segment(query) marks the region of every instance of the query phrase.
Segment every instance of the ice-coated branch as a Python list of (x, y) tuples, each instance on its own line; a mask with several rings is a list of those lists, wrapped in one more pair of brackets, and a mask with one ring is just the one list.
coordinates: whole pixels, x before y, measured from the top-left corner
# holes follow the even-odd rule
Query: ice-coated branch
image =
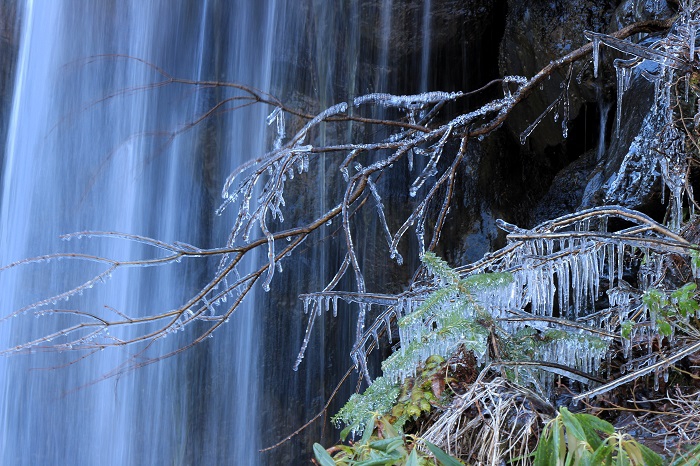
[[(254, 156), (230, 173), (222, 188), (223, 201), (217, 212), (235, 209), (228, 241), (219, 248), (206, 249), (178, 242), (169, 243), (128, 233), (106, 232), (83, 232), (66, 235), (64, 239), (91, 237), (142, 243), (158, 251), (158, 257), (122, 261), (77, 253), (50, 255), (9, 264), (1, 270), (56, 258), (91, 261), (104, 265), (104, 269), (74, 288), (41, 300), (8, 315), (19, 315), (31, 310), (54, 316), (69, 312), (83, 322), (19, 346), (22, 351), (33, 351), (36, 347), (79, 350), (141, 344), (143, 350), (122, 368), (147, 364), (175, 354), (203, 340), (224, 324), (259, 280), (265, 290), (274, 288), (274, 276), (284, 261), (311, 235), (332, 221), (338, 223), (343, 260), (334, 278), (319, 292), (302, 296), (309, 321), (297, 364), (303, 356), (316, 315), (330, 308), (336, 311), (338, 298), (357, 305), (357, 332), (353, 358), (367, 375), (365, 356), (371, 341), (384, 331), (391, 338), (396, 319), (413, 311), (432, 290), (431, 286), (416, 281), (406, 292), (392, 298), (376, 292), (365, 282), (362, 255), (372, 253), (357, 249), (357, 217), (365, 207), (374, 209), (387, 239), (389, 255), (401, 263), (402, 238), (413, 228), (420, 244), (420, 253), (436, 248), (450, 208), (460, 166), (469, 156), (469, 143), (484, 137), (501, 127), (513, 110), (539, 88), (540, 84), (557, 70), (569, 68), (560, 103), (566, 112), (572, 64), (588, 56), (594, 48), (590, 43), (547, 65), (533, 77), (506, 76), (472, 92), (434, 92), (398, 96), (374, 93), (336, 104), (316, 114), (291, 108), (269, 93), (242, 84), (182, 79), (138, 58), (121, 55), (95, 56), (88, 60), (135, 60), (153, 71), (154, 80), (138, 87), (122, 89), (88, 104), (83, 109), (126, 95), (150, 91), (165, 86), (186, 86), (198, 90), (219, 89), (225, 97), (167, 134), (170, 139), (199, 125), (212, 116), (254, 104), (271, 108), (265, 123), (276, 131), (270, 152)], [(620, 232), (593, 231), (586, 228), (566, 237), (565, 227), (607, 215), (617, 215), (634, 222), (636, 213), (613, 208), (610, 213), (598, 211), (526, 232), (511, 231), (511, 245), (459, 270), (464, 277), (473, 272), (509, 270), (522, 275), (522, 280), (511, 287), (512, 297), (493, 301), (515, 305), (517, 300), (530, 299), (536, 315), (552, 317), (545, 304), (553, 299), (525, 271), (539, 271), (541, 276), (558, 276), (589, 290), (579, 297), (560, 297), (562, 306), (570, 304), (578, 312), (595, 291), (589, 280), (603, 273), (600, 264), (611, 262), (607, 273), (613, 276), (612, 254), (622, 255), (630, 246), (680, 251), (689, 246), (683, 239), (659, 225), (640, 217), (644, 230)], [(202, 260), (214, 256), (220, 257), (219, 266), (205, 286), (175, 309), (156, 310), (143, 317), (129, 317), (130, 313), (108, 307), (98, 311), (53, 309), (53, 301), (69, 299), (127, 268), (171, 264), (186, 260)], [(287, 183), (308, 183), (307, 173), (320, 157), (339, 171), (345, 184), (338, 197), (330, 200), (331, 209), (310, 214), (311, 220), (299, 227), (284, 228)], [(395, 206), (388, 205), (380, 179), (397, 164), (406, 164), (412, 177), (406, 188), (412, 203), (405, 219), (388, 216)], [(188, 343), (172, 353), (146, 357), (144, 352), (160, 339), (197, 321), (207, 325)], [(353, 124), (367, 125), (375, 139), (367, 142), (338, 139), (321, 145), (323, 128), (336, 124), (351, 128)], [(501, 83), (503, 95), (458, 115), (445, 113), (445, 103), (459, 101)], [(669, 28), (670, 21), (648, 21), (632, 25), (597, 41), (620, 40), (636, 33)], [(239, 266), (257, 250), (265, 252), (248, 273), (241, 276)], [(370, 306), (381, 306), (380, 319), (367, 323), (365, 317)], [(343, 291), (336, 289), (349, 273), (355, 290)], [(127, 327), (140, 329), (135, 336), (125, 336), (113, 331)], [(525, 130), (529, 135), (543, 116)], [(290, 127), (301, 128), (288, 136)], [(357, 134), (348, 130), (337, 134)], [(417, 157), (425, 163), (414, 164)]]

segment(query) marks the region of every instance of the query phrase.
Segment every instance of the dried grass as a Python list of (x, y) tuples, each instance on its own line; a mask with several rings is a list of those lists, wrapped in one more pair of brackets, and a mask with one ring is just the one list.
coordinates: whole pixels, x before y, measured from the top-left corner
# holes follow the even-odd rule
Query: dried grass
[(542, 425), (556, 414), (554, 408), (547, 402), (529, 390), (513, 384), (502, 378), (498, 378), (485, 382), (480, 378), (462, 395), (456, 397), (452, 403), (423, 434), (423, 438), (439, 446), (455, 456), (466, 459), (472, 464), (496, 466), (513, 459), (527, 456), (535, 448)]

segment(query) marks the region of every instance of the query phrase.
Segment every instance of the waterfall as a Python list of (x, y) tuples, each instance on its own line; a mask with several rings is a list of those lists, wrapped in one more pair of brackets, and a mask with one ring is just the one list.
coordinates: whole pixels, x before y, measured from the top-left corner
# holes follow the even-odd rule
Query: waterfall
[[(224, 89), (157, 83), (165, 79), (158, 69), (181, 79), (240, 82), (270, 92), (300, 108), (311, 99), (317, 109), (365, 92), (402, 92), (391, 82), (388, 69), (399, 68), (390, 54), (391, 31), (380, 27), (367, 38), (367, 1), (335, 7), (318, 0), (300, 2), (192, 0), (49, 1), (25, 0), (19, 9), (20, 26), (18, 59), (0, 184), (0, 265), (46, 253), (77, 251), (123, 260), (157, 256), (152, 247), (125, 240), (87, 237), (61, 242), (61, 234), (82, 231), (117, 231), (208, 247), (225, 244), (232, 217), (214, 217), (223, 181), (232, 168), (266, 151), (271, 141), (264, 121), (271, 108), (259, 105), (228, 112), (230, 107), (190, 128), (196, 117), (229, 96)], [(316, 412), (347, 365), (352, 335), (320, 332), (300, 374), (293, 374), (290, 366), (304, 331), (296, 293), (310, 291), (333, 275), (337, 252), (322, 248), (309, 259), (321, 265), (310, 276), (286, 269), (277, 286), (292, 280), (282, 318), (256, 294), (212, 338), (183, 353), (136, 370), (122, 372), (118, 369), (144, 347), (107, 349), (82, 359), (83, 353), (49, 351), (0, 357), (0, 463), (16, 465), (57, 464), (85, 465), (164, 464), (277, 464), (278, 460), (262, 457), (257, 450), (274, 442)], [(166, 267), (120, 270), (84, 294), (46, 307), (109, 314), (109, 307), (133, 316), (176, 308), (210, 278), (216, 263), (186, 261)], [(100, 270), (100, 264), (66, 259), (25, 265), (0, 272), (0, 307), (3, 317), (28, 304), (76, 286)], [(0, 349), (9, 348), (75, 322), (69, 314), (59, 317), (31, 312), (0, 322)], [(164, 338), (148, 350), (151, 356), (174, 350), (192, 340), (196, 327)], [(377, 8), (386, 27), (408, 27), (391, 20), (397, 1), (384, 0)], [(292, 444), (284, 454), (294, 464), (308, 451)], [(429, 25), (430, 0), (426, 0), (415, 23)], [(333, 186), (318, 182), (319, 210)], [(413, 59), (428, 67), (428, 52), (417, 50)], [(326, 373), (328, 353), (343, 365)], [(427, 70), (413, 76), (422, 89), (427, 84)], [(272, 437), (261, 419), (281, 424)], [(335, 177), (321, 165), (316, 176)], [(354, 322), (338, 323), (354, 330)], [(273, 341), (278, 332), (285, 341)], [(121, 337), (137, 334), (128, 329)]]
[[(274, 3), (267, 8), (243, 1), (224, 10), (220, 2), (90, 2), (28, 2), (24, 5), (15, 90), (2, 182), (2, 264), (43, 253), (76, 249), (115, 258), (140, 257), (155, 252), (142, 245), (118, 240), (84, 239), (66, 244), (57, 240), (60, 234), (85, 230), (120, 231), (208, 247), (225, 241), (231, 218), (211, 218), (225, 174), (251, 155), (265, 152), (264, 107), (215, 118), (170, 140), (167, 132), (181, 128), (223, 95), (180, 86), (138, 89), (162, 79), (146, 61), (178, 77), (251, 83), (264, 90), (270, 83)], [(255, 370), (257, 357), (251, 312), (242, 309), (217, 338), (187, 353), (129, 373), (99, 380), (130, 357), (134, 350), (106, 350), (78, 362), (71, 352), (2, 358), (2, 464), (187, 464), (193, 462), (254, 464), (257, 450)], [(56, 307), (60, 309), (98, 309), (105, 304), (126, 313), (173, 309), (195, 291), (207, 274), (200, 264), (184, 264), (173, 267), (119, 271), (107, 283)], [(63, 260), (2, 273), (2, 307), (4, 315), (40, 297), (75, 286), (97, 270), (89, 264)], [(49, 331), (55, 320), (46, 315), (35, 320), (31, 312), (1, 327), (4, 348)], [(154, 349), (166, 353), (187, 341), (187, 336), (173, 335)], [(227, 387), (225, 396), (208, 394), (213, 372), (206, 363), (220, 370), (217, 390)]]

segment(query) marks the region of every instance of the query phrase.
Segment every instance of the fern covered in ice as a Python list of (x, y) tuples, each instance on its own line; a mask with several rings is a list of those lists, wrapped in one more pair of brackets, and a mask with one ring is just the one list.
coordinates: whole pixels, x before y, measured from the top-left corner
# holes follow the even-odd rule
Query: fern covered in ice
[(374, 383), (361, 394), (353, 394), (345, 405), (332, 419), (337, 426), (345, 425), (348, 432), (353, 435), (360, 434), (363, 432), (367, 424), (371, 422), (376, 413), (384, 413), (389, 412), (399, 396), (400, 390), (399, 384), (383, 377), (378, 377)]

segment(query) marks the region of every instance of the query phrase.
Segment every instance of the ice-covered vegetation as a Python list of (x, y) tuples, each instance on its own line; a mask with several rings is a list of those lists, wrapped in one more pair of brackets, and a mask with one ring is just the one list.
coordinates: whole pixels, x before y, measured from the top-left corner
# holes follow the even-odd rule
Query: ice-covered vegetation
[[(55, 304), (88, 290), (122, 268), (150, 266), (218, 256), (219, 266), (207, 284), (179, 308), (132, 317), (127, 310), (70, 311), (79, 323), (1, 351), (5, 353), (53, 349), (89, 352), (115, 346), (140, 345), (145, 347), (119, 371), (154, 362), (197, 344), (225, 323), (256, 284), (274, 293), (274, 276), (310, 236), (329, 225), (337, 229), (344, 253), (336, 274), (324, 288), (301, 296), (308, 326), (296, 364), (301, 364), (318, 315), (337, 312), (340, 300), (357, 309), (356, 341), (350, 357), (370, 388), (355, 396), (335, 419), (358, 434), (371, 425), (365, 440), (385, 421), (400, 428), (434, 416), (417, 427), (426, 442), (395, 443), (406, 461), (431, 444), (469, 461), (522, 457), (536, 448), (533, 442), (545, 421), (556, 418), (556, 405), (589, 406), (593, 399), (632, 384), (649, 382), (657, 389), (679, 362), (700, 350), (695, 280), (700, 262), (695, 201), (690, 181), (698, 156), (700, 79), (696, 42), (700, 8), (685, 0), (674, 20), (636, 23), (612, 35), (589, 32), (591, 43), (549, 64), (533, 77), (507, 76), (473, 92), (434, 92), (405, 96), (371, 94), (343, 102), (313, 116), (290, 108), (270, 95), (245, 86), (223, 83), (180, 80), (155, 67), (162, 79), (141, 90), (169, 84), (220, 87), (233, 95), (193, 120), (193, 125), (227, 105), (241, 106), (256, 103), (272, 108), (266, 123), (276, 130), (272, 149), (233, 171), (225, 182), (220, 210), (236, 210), (228, 243), (212, 250), (113, 232), (80, 232), (65, 237), (106, 236), (143, 243), (161, 252), (154, 258), (124, 261), (78, 253), (48, 255), (5, 265), (1, 271), (39, 261), (65, 259), (97, 262), (104, 269), (79, 286), (16, 310), (13, 314), (62, 314)], [(664, 221), (618, 205), (603, 205), (549, 220), (529, 230), (500, 221), (508, 244), (471, 264), (448, 264), (434, 254), (453, 201), (459, 167), (468, 162), (472, 146), (501, 127), (513, 110), (557, 70), (566, 76), (560, 97), (520, 135), (523, 142), (552, 114), (560, 118), (563, 137), (567, 137), (572, 69), (590, 66), (600, 75), (599, 48), (609, 46), (632, 58), (617, 61), (617, 127), (629, 101), (624, 94), (634, 72), (655, 83), (654, 102), (616, 177), (608, 184), (609, 199), (635, 181), (628, 180), (631, 163), (638, 181), (657, 169), (662, 175), (668, 210)], [(423, 264), (401, 294), (380, 294), (368, 290), (363, 267), (365, 251), (359, 250), (357, 221), (366, 209), (377, 217), (390, 259), (401, 265), (407, 253), (419, 256)], [(286, 190), (322, 158), (333, 163), (344, 183), (329, 208), (301, 226), (285, 227)], [(413, 201), (409, 212), (399, 220), (385, 203), (379, 183), (402, 163), (412, 176), (406, 192)], [(148, 345), (197, 321), (199, 333), (172, 354), (150, 354)], [(318, 142), (321, 128), (334, 125), (367, 127), (375, 139)], [(453, 116), (447, 112), (473, 95), (490, 90), (499, 83), (503, 92), (489, 103)], [(394, 352), (382, 362), (382, 376), (368, 363), (368, 354), (386, 341)], [(629, 37), (654, 30), (667, 31), (655, 41), (629, 41)], [(264, 260), (245, 273), (240, 264), (260, 249)], [(698, 441), (698, 432), (680, 428), (673, 439)], [(406, 248), (408, 234), (414, 235), (415, 252)]]

